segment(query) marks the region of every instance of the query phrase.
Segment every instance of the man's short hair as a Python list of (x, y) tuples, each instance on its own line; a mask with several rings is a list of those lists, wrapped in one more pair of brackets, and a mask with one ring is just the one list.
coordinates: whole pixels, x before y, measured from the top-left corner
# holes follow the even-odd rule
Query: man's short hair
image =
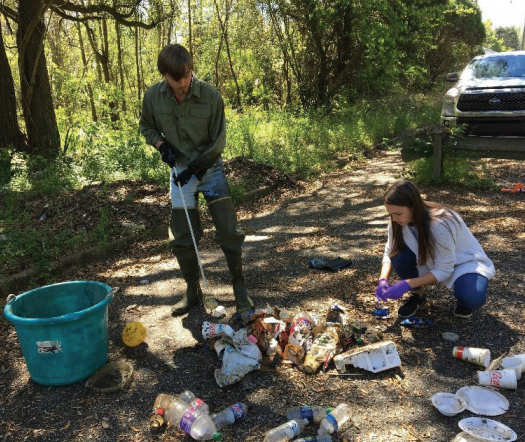
[(179, 81), (188, 71), (193, 69), (193, 60), (186, 48), (179, 44), (169, 44), (164, 47), (159, 54), (157, 62), (158, 71), (163, 75), (169, 74), (175, 81)]

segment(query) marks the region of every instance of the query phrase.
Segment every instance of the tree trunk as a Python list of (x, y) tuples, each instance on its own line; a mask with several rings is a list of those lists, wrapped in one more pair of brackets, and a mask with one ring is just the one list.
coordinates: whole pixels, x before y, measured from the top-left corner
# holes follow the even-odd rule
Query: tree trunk
[(46, 0), (47, 4), (38, 0), (19, 0), (19, 11), (23, 11), (19, 16), (17, 36), (17, 43), (19, 55), (19, 69), (23, 114), (26, 126), (30, 154), (40, 155), (52, 161), (60, 154), (60, 138), (54, 109), (43, 44), (45, 28), (42, 18), (51, 1)]
[[(97, 47), (97, 41), (94, 33), (86, 24), (89, 40), (93, 51), (99, 64), (101, 67), (104, 81), (107, 85), (111, 84), (111, 77), (109, 67), (109, 46), (107, 30), (107, 23), (105, 19), (101, 20), (99, 32), (102, 34), (102, 42), (100, 51)], [(110, 118), (112, 122), (118, 121), (119, 117), (114, 100), (111, 98), (108, 104), (110, 111)]]
[[(123, 64), (122, 50), (121, 39), (121, 34), (119, 22), (115, 22), (116, 32), (117, 42), (116, 40), (117, 45), (118, 63), (118, 69), (120, 80), (120, 89), (124, 95), (125, 89), (124, 79)], [(125, 97), (122, 102), (123, 110), (126, 111), (127, 107)]]
[(188, 0), (188, 16), (189, 36), (189, 50), (190, 54), (192, 57), (193, 59), (193, 54), (192, 35), (192, 25), (191, 6), (191, 0)]
[(220, 11), (218, 5), (217, 0), (214, 0), (217, 12), (217, 16), (222, 32), (224, 39), (225, 44), (230, 68), (236, 87), (237, 102), (239, 110), (242, 110), (241, 98), (240, 89), (233, 65), (229, 44), (227, 31), (227, 27), (229, 16), (229, 6), (227, 3), (226, 12), (226, 16), (223, 24), (220, 14)]
[(14, 83), (4, 45), (2, 32), (0, 32), (0, 83), (4, 86), (0, 88), (0, 103), (3, 103), (0, 107), (0, 120), (2, 123), (2, 130), (0, 130), (0, 157), (3, 157), (2, 151), (5, 149), (24, 150), (23, 135), (19, 127), (17, 118), (16, 97)]
[(222, 49), (223, 35), (221, 31), (220, 41), (215, 62), (215, 85), (218, 89), (219, 87), (219, 64), (221, 49)]
[(139, 28), (135, 26), (135, 56), (137, 84), (137, 97), (139, 101), (139, 103), (142, 99), (141, 77), (140, 72), (140, 67), (139, 44)]
[[(94, 99), (93, 92), (90, 82), (88, 80), (87, 84), (87, 88), (93, 122), (97, 122), (98, 120)], [(79, 43), (83, 65), (86, 72), (88, 67), (83, 40), (80, 23), (77, 23), (77, 27), (79, 38)]]

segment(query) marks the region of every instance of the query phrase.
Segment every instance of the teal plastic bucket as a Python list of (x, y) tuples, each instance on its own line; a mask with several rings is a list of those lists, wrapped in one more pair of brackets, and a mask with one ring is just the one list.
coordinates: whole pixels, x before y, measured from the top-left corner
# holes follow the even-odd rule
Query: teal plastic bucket
[(14, 324), (30, 376), (37, 383), (50, 386), (65, 385), (84, 380), (106, 363), (108, 350), (108, 306), (118, 288), (114, 289), (103, 283), (90, 281), (72, 281), (42, 287), (21, 294), (8, 303), (4, 309), (4, 314), (8, 321)]

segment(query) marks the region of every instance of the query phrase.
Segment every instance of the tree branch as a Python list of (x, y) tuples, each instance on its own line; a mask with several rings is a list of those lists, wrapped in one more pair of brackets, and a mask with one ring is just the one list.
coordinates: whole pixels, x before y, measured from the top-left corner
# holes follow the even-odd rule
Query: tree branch
[(9, 18), (16, 23), (18, 23), (18, 16), (17, 12), (2, 4), (0, 4), (0, 13), (4, 14), (5, 17)]
[[(103, 12), (107, 13), (113, 17), (117, 23), (121, 24), (128, 27), (140, 27), (146, 29), (151, 29), (157, 26), (160, 21), (154, 21), (149, 24), (134, 20), (126, 20), (126, 18), (133, 14), (134, 10), (129, 14), (120, 14), (115, 9), (106, 6), (96, 7), (92, 6), (86, 7), (65, 3), (67, 4), (53, 5), (50, 8), (61, 17), (67, 20), (84, 23), (90, 20), (100, 20), (105, 18), (97, 15), (90, 15), (93, 14)], [(74, 12), (84, 14), (84, 17), (79, 17), (67, 14), (65, 11)]]

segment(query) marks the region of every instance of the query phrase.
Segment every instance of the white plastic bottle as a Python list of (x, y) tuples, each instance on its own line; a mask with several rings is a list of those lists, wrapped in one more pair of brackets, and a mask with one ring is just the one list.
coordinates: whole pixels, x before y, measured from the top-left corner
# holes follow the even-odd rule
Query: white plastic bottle
[(217, 431), (226, 426), (232, 424), (236, 421), (245, 417), (248, 412), (248, 408), (245, 404), (241, 403), (236, 403), (228, 407), (227, 407), (218, 413), (212, 414), (211, 417), (216, 427)]
[(316, 405), (311, 406), (308, 405), (304, 406), (299, 406), (290, 408), (286, 410), (288, 420), (297, 419), (307, 419), (311, 423), (318, 423), (333, 409), (329, 408), (324, 408), (320, 406)]
[(305, 438), (300, 438), (295, 440), (294, 442), (332, 442), (332, 438), (330, 435), (326, 434), (325, 435), (319, 436), (309, 436)]
[(344, 403), (342, 403), (329, 413), (322, 419), (318, 433), (320, 435), (331, 434), (338, 430), (349, 420), (351, 411), (348, 405)]
[(293, 419), (283, 424), (268, 431), (265, 436), (264, 442), (285, 442), (290, 440), (299, 435), (309, 423), (307, 419)]

